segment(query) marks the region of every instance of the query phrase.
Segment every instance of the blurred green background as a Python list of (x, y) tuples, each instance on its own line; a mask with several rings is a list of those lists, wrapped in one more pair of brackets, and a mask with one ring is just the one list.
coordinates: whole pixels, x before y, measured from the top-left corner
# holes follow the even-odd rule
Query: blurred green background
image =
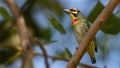
[[(66, 58), (66, 54), (67, 54), (65, 50), (67, 48), (67, 52), (71, 51), (70, 52), (72, 55), (75, 51), (78, 44), (77, 43), (73, 33), (71, 25), (71, 21), (68, 16), (68, 15), (64, 13), (64, 8), (72, 8), (74, 7), (80, 9), (81, 12), (90, 23), (92, 23), (96, 18), (102, 10), (109, 0), (62, 0), (15, 0), (17, 4), (21, 10), (24, 16), (26, 23), (28, 30), (29, 28), (29, 33), (34, 37), (38, 38), (44, 45), (46, 49), (48, 55), (53, 56), (62, 57)], [(119, 50), (120, 48), (120, 41), (119, 43), (120, 37), (120, 5), (118, 5), (105, 24), (99, 31), (96, 35), (98, 52), (96, 54), (97, 63), (92, 66), (102, 67), (106, 66), (109, 68), (119, 68), (120, 66), (120, 59), (118, 59), (120, 56)], [(21, 62), (21, 52), (19, 51), (20, 47), (20, 40), (18, 34), (16, 30), (15, 22), (13, 20), (13, 16), (10, 10), (9, 9), (2, 0), (0, 0), (0, 68), (20, 68)], [(54, 61), (50, 59), (49, 58), (49, 63), (51, 68), (65, 68), (68, 62), (59, 60)], [(40, 64), (42, 68), (45, 68), (44, 60), (42, 56), (36, 56), (35, 54), (34, 61), (34, 68), (39, 68), (39, 66)], [(92, 65), (89, 57), (88, 54), (85, 54), (82, 59), (81, 62), (87, 64)], [(37, 52), (41, 54), (42, 54), (41, 48), (40, 50), (38, 46), (35, 46), (34, 49)]]

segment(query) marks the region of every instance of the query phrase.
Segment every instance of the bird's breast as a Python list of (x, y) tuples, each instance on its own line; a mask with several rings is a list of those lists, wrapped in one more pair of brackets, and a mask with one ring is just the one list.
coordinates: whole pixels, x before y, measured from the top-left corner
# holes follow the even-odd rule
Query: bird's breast
[(88, 28), (88, 27), (86, 23), (78, 23), (74, 25), (73, 28), (74, 33), (78, 43), (80, 43), (83, 38), (84, 37), (86, 32), (87, 32)]

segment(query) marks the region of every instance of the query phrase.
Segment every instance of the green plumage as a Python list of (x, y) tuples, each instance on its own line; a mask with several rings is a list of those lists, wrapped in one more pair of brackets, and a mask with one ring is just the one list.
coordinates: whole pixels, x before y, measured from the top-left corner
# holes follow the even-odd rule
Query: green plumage
[[(80, 12), (78, 9), (74, 8), (70, 9), (66, 9), (64, 10), (68, 15), (69, 13), (69, 15), (72, 20), (72, 24), (74, 33), (77, 40), (78, 44), (80, 44), (85, 35), (88, 30), (90, 26), (90, 25)], [(97, 49), (95, 37), (91, 42), (89, 46), (88, 47), (87, 51), (90, 57), (93, 64), (96, 63), (95, 54), (94, 56), (94, 51), (98, 52), (97, 51)]]
[[(84, 19), (82, 19), (75, 22), (79, 22), (77, 24), (73, 25), (73, 30), (78, 43), (79, 44), (80, 44), (85, 35), (85, 34), (88, 30), (90, 26), (88, 22), (87, 24), (87, 21)], [(96, 44), (95, 37), (94, 39), (89, 46), (87, 50), (87, 51), (90, 56), (92, 63), (96, 63), (96, 60), (94, 55), (94, 51), (96, 51), (97, 53)]]

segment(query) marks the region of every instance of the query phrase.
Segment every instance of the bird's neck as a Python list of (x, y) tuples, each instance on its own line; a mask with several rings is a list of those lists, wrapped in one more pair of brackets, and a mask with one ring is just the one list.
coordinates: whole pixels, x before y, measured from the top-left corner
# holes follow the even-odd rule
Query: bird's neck
[(72, 26), (73, 26), (78, 23), (79, 23), (78, 20), (79, 22), (79, 18), (75, 18), (73, 19), (72, 20)]

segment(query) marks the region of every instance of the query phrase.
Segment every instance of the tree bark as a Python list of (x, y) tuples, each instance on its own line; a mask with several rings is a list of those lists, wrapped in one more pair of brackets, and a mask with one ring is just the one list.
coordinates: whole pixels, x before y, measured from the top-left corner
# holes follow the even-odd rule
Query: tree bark
[(17, 5), (15, 1), (16, 0), (4, 0), (4, 1), (11, 11), (13, 15), (13, 17), (15, 21), (16, 26), (18, 34), (19, 34), (21, 41), (22, 51), (23, 49), (22, 54), (22, 66), (20, 67), (25, 68), (33, 68), (33, 56), (32, 52), (33, 42), (31, 37), (28, 32), (27, 28), (25, 24), (25, 20), (21, 12), (21, 11)]

